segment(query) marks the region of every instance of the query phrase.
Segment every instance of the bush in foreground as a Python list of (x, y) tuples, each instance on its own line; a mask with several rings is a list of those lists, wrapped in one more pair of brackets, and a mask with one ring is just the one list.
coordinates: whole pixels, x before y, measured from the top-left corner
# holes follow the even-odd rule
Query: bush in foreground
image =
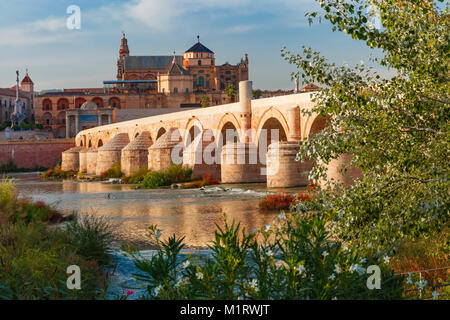
[[(135, 261), (135, 265), (141, 272), (135, 276), (138, 283), (147, 289), (144, 299), (304, 299), (400, 299), (402, 295), (402, 278), (393, 274), (387, 263), (389, 259), (381, 253), (373, 252), (356, 252), (349, 245), (333, 239), (326, 229), (327, 220), (323, 215), (299, 213), (287, 214), (282, 213), (272, 225), (267, 225), (264, 230), (249, 234), (233, 223), (229, 225), (224, 216), (224, 227), (217, 226), (214, 240), (209, 247), (212, 252), (210, 256), (188, 257), (184, 258), (179, 254), (184, 247), (183, 238), (179, 238), (174, 235), (165, 240), (160, 240), (161, 232), (154, 226), (150, 227), (150, 234), (161, 247), (155, 255), (148, 259), (141, 256), (137, 250), (129, 247), (122, 247)], [(371, 290), (367, 288), (368, 270), (369, 265), (378, 265), (381, 272), (381, 286), (379, 290)]]
[[(34, 203), (17, 198), (17, 192), (13, 184), (9, 181), (3, 181), (0, 185), (0, 299), (28, 300), (65, 299), (96, 299), (103, 298), (106, 291), (107, 280), (103, 268), (108, 261), (107, 255), (112, 232), (103, 220), (89, 217), (80, 218), (69, 222), (66, 230), (55, 228), (48, 228), (48, 223), (57, 222), (65, 219), (62, 215), (41, 202)], [(66, 283), (68, 276), (66, 272), (67, 266), (76, 265), (81, 268), (81, 290), (68, 290)]]

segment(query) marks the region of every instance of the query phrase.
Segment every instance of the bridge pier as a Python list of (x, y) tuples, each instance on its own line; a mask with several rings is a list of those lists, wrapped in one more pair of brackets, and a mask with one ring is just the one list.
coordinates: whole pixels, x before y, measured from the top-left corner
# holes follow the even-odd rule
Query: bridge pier
[[(182, 139), (177, 129), (172, 128), (161, 136), (153, 145), (148, 148), (148, 169), (150, 170), (161, 171), (166, 169), (174, 163), (182, 164), (183, 157), (182, 152)], [(179, 147), (181, 149), (174, 152), (175, 159), (172, 158), (172, 151), (175, 147)]]
[(256, 146), (251, 143), (244, 143), (239, 142), (235, 143), (228, 143), (222, 148), (221, 183), (241, 183), (262, 182), (266, 182), (266, 176), (261, 173), (261, 166), (258, 162), (258, 152)]
[(74, 147), (68, 150), (67, 150), (62, 153), (62, 160), (61, 169), (64, 171), (73, 171), (78, 172), (79, 168), (79, 155), (80, 151), (84, 149), (83, 147)]
[(135, 172), (142, 168), (148, 168), (148, 149), (153, 143), (151, 139), (150, 133), (145, 131), (128, 144), (121, 152), (121, 168), (123, 176), (130, 176)]
[(79, 171), (82, 173), (87, 173), (87, 164), (88, 166), (87, 159), (87, 155), (88, 149), (84, 148), (79, 153)]
[(96, 175), (99, 176), (103, 173), (112, 168), (113, 165), (118, 162), (119, 164), (121, 161), (121, 155), (122, 149), (128, 145), (130, 141), (127, 133), (119, 133), (111, 139), (103, 146), (98, 149), (97, 163), (96, 170)]
[[(328, 180), (332, 179), (334, 182), (341, 183), (345, 185), (350, 185), (354, 184), (356, 180), (362, 177), (362, 173), (361, 169), (353, 166), (349, 166), (352, 160), (352, 155), (346, 154), (342, 154), (336, 159), (331, 160), (329, 164), (325, 166), (328, 170), (327, 175)], [(322, 180), (318, 183), (324, 187), (327, 184)], [(345, 167), (348, 169), (345, 173), (341, 172), (341, 169)]]
[(98, 149), (94, 148), (96, 149), (88, 149), (88, 151), (86, 153), (86, 160), (87, 164), (86, 169), (86, 173), (89, 175), (95, 175), (96, 173), (97, 159), (98, 153)]
[(291, 187), (304, 186), (308, 184), (308, 173), (312, 167), (309, 161), (304, 162), (296, 161), (296, 156), (298, 152), (299, 148), (298, 142), (292, 141), (280, 142), (270, 144), (268, 149), (267, 158), (267, 186), (271, 188), (284, 187)]

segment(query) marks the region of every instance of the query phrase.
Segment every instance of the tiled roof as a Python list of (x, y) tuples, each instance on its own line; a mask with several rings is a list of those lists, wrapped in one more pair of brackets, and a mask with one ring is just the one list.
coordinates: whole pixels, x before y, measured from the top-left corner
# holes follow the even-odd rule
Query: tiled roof
[(21, 83), (22, 84), (26, 83), (30, 83), (33, 84), (33, 82), (29, 76), (28, 73), (27, 73), (23, 79)]
[[(16, 86), (14, 86), (14, 87), (10, 89), (8, 88), (0, 88), (0, 96), (6, 96), (15, 97), (16, 95)], [(19, 92), (19, 97), (29, 99), (31, 95), (28, 93), (21, 90)]]
[[(124, 66), (125, 70), (130, 70), (151, 69), (161, 69), (168, 68), (171, 64), (174, 56), (129, 56), (124, 58)], [(176, 56), (177, 63), (182, 64), (183, 62), (183, 56)]]
[(120, 133), (116, 135), (106, 143), (106, 144), (99, 148), (99, 151), (116, 151), (121, 150), (130, 143), (129, 138), (127, 133)]
[(124, 148), (123, 150), (148, 150), (148, 149), (153, 143), (151, 139), (150, 133), (146, 131), (144, 131), (139, 135)]
[(199, 42), (196, 43), (196, 44), (191, 47), (191, 48), (186, 51), (185, 52), (185, 53), (194, 52), (198, 52), (215, 53), (209, 49)]
[(172, 64), (169, 69), (168, 74), (169, 75), (190, 75), (190, 73), (180, 65), (177, 63), (172, 63)]

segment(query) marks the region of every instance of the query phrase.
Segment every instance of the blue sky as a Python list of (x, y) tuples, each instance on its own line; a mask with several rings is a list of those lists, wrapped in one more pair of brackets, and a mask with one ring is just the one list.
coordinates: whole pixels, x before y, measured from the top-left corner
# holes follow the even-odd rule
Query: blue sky
[[(285, 45), (289, 50), (299, 51), (302, 45), (311, 46), (336, 63), (368, 61), (370, 52), (363, 44), (341, 33), (333, 33), (329, 24), (325, 23), (308, 26), (304, 13), (319, 8), (314, 0), (90, 0), (16, 0), (0, 2), (0, 87), (11, 87), (15, 80), (15, 70), (19, 69), (23, 75), (27, 66), (37, 90), (86, 87), (101, 87), (103, 80), (115, 79), (116, 65), (122, 29), (127, 33), (131, 55), (170, 55), (174, 50), (180, 55), (194, 43), (198, 33), (202, 43), (215, 52), (217, 64), (239, 62), (244, 53), (248, 53), (250, 62), (250, 78), (254, 83), (254, 88), (269, 89), (293, 89), (290, 73), (296, 69), (280, 56), (280, 48)], [(81, 30), (70, 30), (66, 28), (67, 15), (66, 10), (69, 5), (78, 5), (81, 9)]]

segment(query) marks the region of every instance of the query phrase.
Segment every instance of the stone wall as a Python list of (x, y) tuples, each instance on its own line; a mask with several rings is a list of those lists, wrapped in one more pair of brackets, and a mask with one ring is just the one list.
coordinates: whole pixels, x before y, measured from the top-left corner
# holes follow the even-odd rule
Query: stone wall
[(50, 168), (55, 166), (61, 159), (63, 152), (75, 146), (74, 139), (57, 139), (53, 140), (40, 140), (0, 141), (0, 165), (6, 163), (10, 160), (12, 160), (18, 168), (31, 169), (39, 167)]

